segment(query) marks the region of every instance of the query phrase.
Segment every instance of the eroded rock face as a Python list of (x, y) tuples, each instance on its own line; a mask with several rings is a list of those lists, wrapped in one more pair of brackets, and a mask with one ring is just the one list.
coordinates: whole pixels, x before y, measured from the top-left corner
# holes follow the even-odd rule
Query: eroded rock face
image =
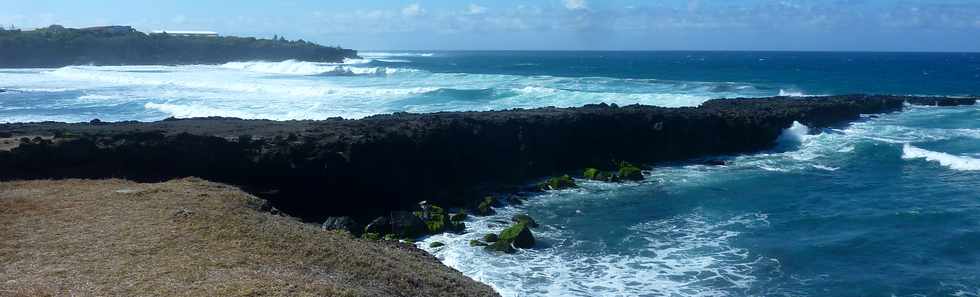
[(392, 234), (399, 238), (416, 238), (424, 235), (428, 233), (427, 227), (424, 221), (414, 214), (406, 211), (395, 211), (390, 214), (390, 221), (391, 229), (390, 234)]
[(0, 151), (0, 180), (51, 178), (125, 178), (140, 181), (158, 181), (187, 175), (235, 185), (269, 200), (285, 213), (319, 223), (329, 216), (352, 216), (363, 222), (399, 210), (415, 209), (422, 199), (448, 207), (473, 206), (489, 193), (519, 188), (533, 181), (621, 161), (643, 164), (725, 154), (752, 152), (770, 148), (782, 130), (797, 121), (815, 128), (841, 124), (865, 114), (900, 111), (906, 101), (941, 105), (974, 103), (959, 99), (853, 95), (799, 99), (776, 98), (711, 100), (696, 108), (664, 108), (640, 105), (615, 107), (603, 104), (572, 108), (545, 108), (522, 110), (379, 115), (358, 120), (290, 121), (284, 122), (222, 118), (175, 119), (150, 123), (128, 122), (92, 124), (38, 123), (0, 125), (0, 134), (6, 133), (13, 137), (62, 135), (51, 140), (23, 142), (9, 151)]
[(363, 231), (361, 225), (356, 222), (353, 218), (345, 216), (346, 217), (329, 217), (325, 220), (321, 226), (323, 230), (341, 230), (350, 232), (351, 234), (358, 235)]

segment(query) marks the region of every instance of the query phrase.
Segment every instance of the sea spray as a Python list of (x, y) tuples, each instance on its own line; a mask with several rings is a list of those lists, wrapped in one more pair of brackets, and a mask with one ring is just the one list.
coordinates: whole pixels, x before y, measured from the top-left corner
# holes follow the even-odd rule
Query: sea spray
[(797, 121), (793, 121), (791, 127), (784, 129), (776, 141), (777, 143), (777, 149), (788, 150), (797, 148), (802, 144), (808, 135), (809, 131), (809, 127), (806, 126)]

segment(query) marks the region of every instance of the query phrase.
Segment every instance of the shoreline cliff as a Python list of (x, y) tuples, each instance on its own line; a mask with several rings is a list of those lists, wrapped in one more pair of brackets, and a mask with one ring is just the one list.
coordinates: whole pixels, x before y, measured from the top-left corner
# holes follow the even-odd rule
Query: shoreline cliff
[(315, 223), (334, 216), (351, 216), (362, 222), (396, 210), (414, 210), (423, 199), (443, 206), (474, 209), (487, 194), (517, 192), (536, 181), (589, 168), (613, 169), (621, 162), (648, 164), (754, 152), (772, 148), (777, 137), (795, 121), (816, 129), (844, 124), (859, 119), (860, 115), (901, 111), (906, 104), (941, 105), (973, 105), (976, 98), (955, 98), (847, 95), (806, 98), (775, 97), (771, 98), (711, 100), (698, 107), (672, 108), (645, 106), (589, 105), (577, 108), (546, 108), (482, 112), (447, 112), (428, 114), (395, 113), (356, 120), (289, 121), (247, 120), (228, 118), (169, 119), (157, 122), (21, 123), (0, 125), (0, 180), (83, 178), (121, 178), (149, 182), (192, 176), (234, 185), (266, 199), (283, 212)]

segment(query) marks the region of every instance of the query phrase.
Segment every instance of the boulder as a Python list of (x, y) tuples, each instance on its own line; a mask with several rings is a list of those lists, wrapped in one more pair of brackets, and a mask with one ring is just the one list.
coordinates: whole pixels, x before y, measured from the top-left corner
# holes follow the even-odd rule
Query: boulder
[(550, 178), (543, 183), (540, 188), (543, 190), (559, 190), (578, 187), (573, 179), (568, 175), (562, 175), (564, 176)]
[(445, 244), (441, 242), (433, 242), (428, 246), (431, 248), (436, 248), (440, 247), (445, 246)]
[(359, 234), (363, 229), (355, 220), (349, 217), (328, 217), (321, 225), (322, 230), (341, 230), (350, 232), (352, 234)]
[(370, 222), (364, 229), (365, 235), (369, 233), (380, 234), (385, 234), (389, 233), (391, 229), (391, 225), (388, 217), (381, 216), (375, 219)]
[(496, 201), (492, 196), (488, 196), (477, 206), (476, 213), (479, 215), (484, 216), (491, 215), (495, 213), (492, 207)]
[(642, 181), (644, 178), (641, 169), (627, 162), (621, 162), (619, 168), (619, 172), (618, 177), (624, 180), (637, 181)]
[(495, 242), (498, 240), (498, 236), (497, 235), (492, 233), (489, 233), (485, 235), (484, 234), (483, 241), (488, 242)]
[(595, 168), (588, 168), (583, 172), (583, 177), (590, 180), (597, 180), (597, 178), (600, 174), (601, 173), (599, 169)]
[(395, 211), (390, 213), (390, 219), (391, 233), (400, 238), (416, 238), (427, 234), (428, 230), (426, 223), (413, 213), (405, 211)]
[(538, 227), (538, 225), (534, 219), (528, 215), (526, 214), (516, 214), (518, 215), (514, 215), (511, 219), (512, 222), (525, 224), (529, 227), (534, 228)]
[(464, 213), (454, 213), (449, 216), (451, 222), (460, 222), (464, 221), (467, 217), (468, 216)]
[(482, 242), (478, 240), (472, 240), (469, 242), (470, 246), (481, 246), (485, 247), (489, 245), (488, 244), (484, 242)]
[(518, 223), (502, 231), (498, 236), (498, 240), (485, 248), (489, 250), (508, 253), (512, 253), (516, 251), (515, 248), (530, 248), (534, 246), (535, 240), (531, 231), (527, 225), (522, 223)]

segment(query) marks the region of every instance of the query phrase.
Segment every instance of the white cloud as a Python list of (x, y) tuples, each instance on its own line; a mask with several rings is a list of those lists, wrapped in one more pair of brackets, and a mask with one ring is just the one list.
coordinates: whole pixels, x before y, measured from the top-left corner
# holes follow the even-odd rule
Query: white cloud
[(482, 14), (488, 10), (484, 7), (480, 6), (476, 4), (469, 4), (467, 11), (468, 14), (472, 14), (474, 15), (478, 14)]
[(409, 5), (402, 9), (402, 15), (412, 17), (419, 16), (425, 14), (425, 10), (421, 8), (421, 7), (418, 3), (414, 3), (414, 4)]
[(570, 10), (579, 10), (588, 9), (588, 5), (586, 1), (587, 0), (563, 0), (564, 4), (565, 7)]

